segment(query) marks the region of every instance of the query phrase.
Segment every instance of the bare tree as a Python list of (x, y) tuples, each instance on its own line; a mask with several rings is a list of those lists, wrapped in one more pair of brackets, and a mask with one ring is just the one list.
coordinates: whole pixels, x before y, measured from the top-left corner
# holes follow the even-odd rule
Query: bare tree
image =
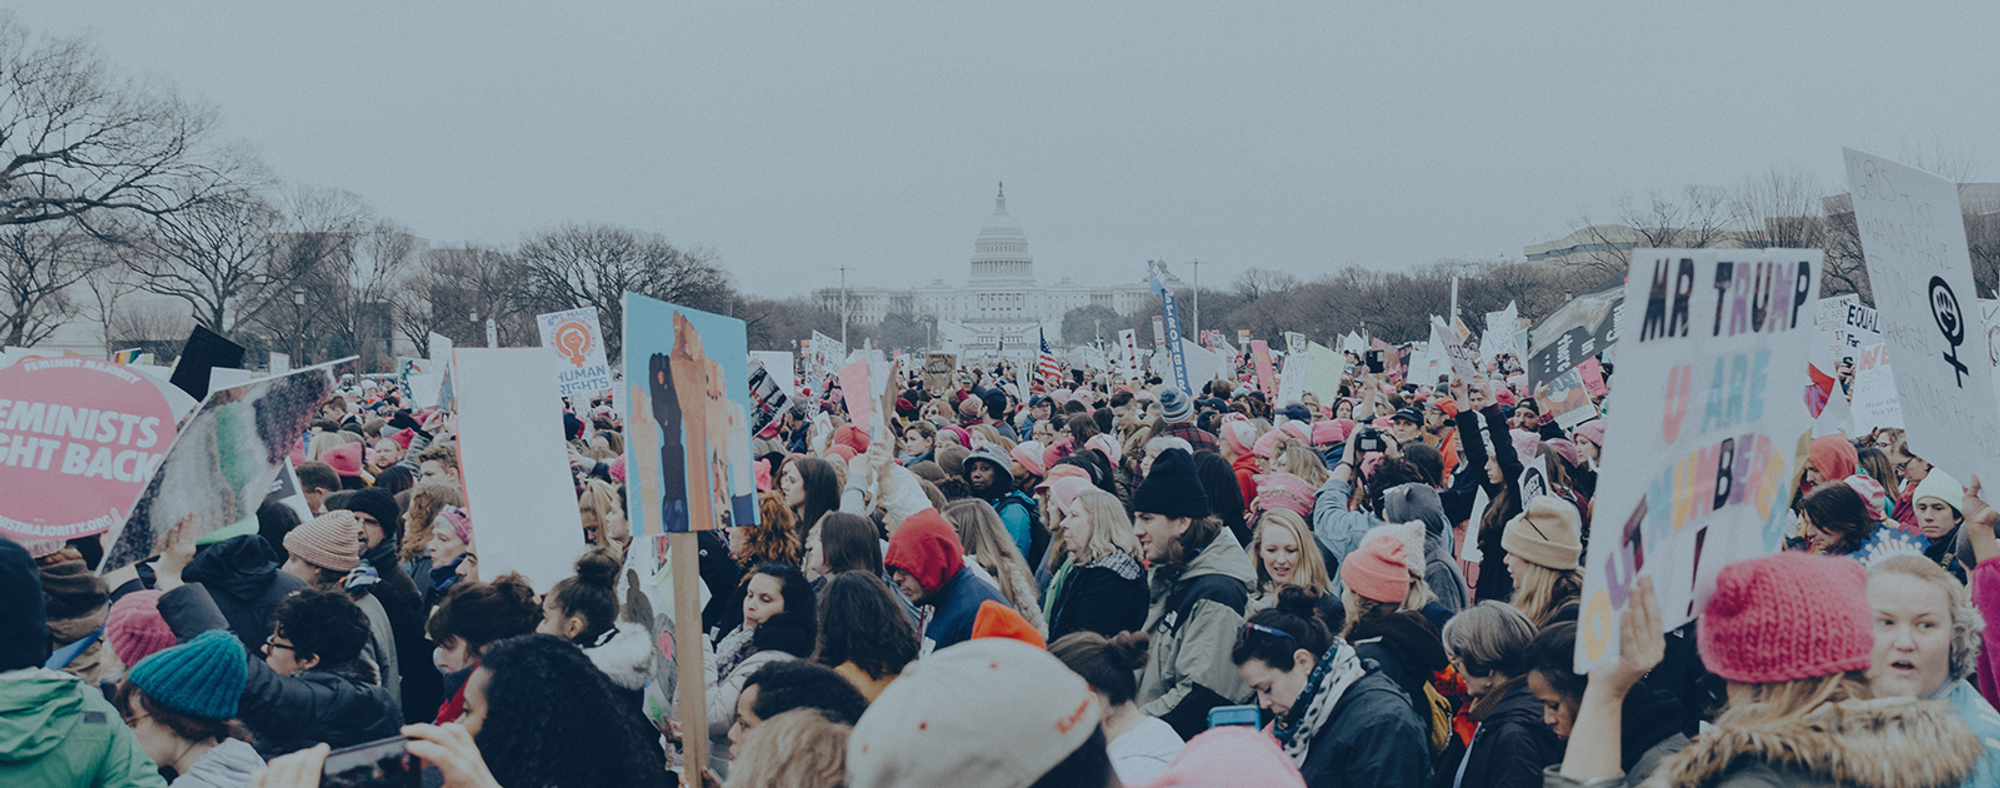
[(277, 292), (288, 291), (295, 279), (274, 272), (273, 260), (283, 216), (263, 198), (251, 192), (238, 191), (224, 197), (202, 201), (186, 209), (154, 218), (141, 231), (120, 233), (133, 245), (126, 263), (142, 278), (144, 290), (186, 301), (196, 321), (224, 336), (232, 332), (243, 315), (257, 315)]
[(1295, 290), (1303, 284), (1302, 280), (1295, 274), (1252, 267), (1246, 270), (1236, 278), (1232, 284), (1233, 290), (1246, 301), (1254, 301), (1265, 294)]
[(514, 255), (494, 248), (469, 246), (430, 250), (415, 262), (391, 293), (397, 329), (414, 345), (425, 346), (429, 333), (437, 333), (463, 345), (484, 345), (484, 320), (496, 321), (498, 338), (505, 345), (521, 344), (536, 333), (532, 321), (533, 311), (517, 297), (523, 288), (522, 267)]
[(714, 254), (704, 250), (682, 251), (661, 237), (603, 225), (569, 225), (529, 237), (519, 250), (524, 276), (523, 298), (538, 311), (556, 311), (587, 306), (596, 307), (605, 335), (607, 354), (618, 359), (622, 337), (622, 296), (629, 291), (690, 308), (723, 313), (730, 307), (734, 293), (726, 274), (714, 263)]
[(1643, 204), (1628, 198), (1620, 208), (1619, 220), (1637, 233), (1640, 248), (1707, 248), (1724, 243), (1729, 237), (1729, 194), (1721, 188), (1690, 184), (1673, 193), (1652, 192)]
[(108, 264), (105, 256), (96, 253), (97, 240), (79, 231), (73, 223), (51, 223), (0, 226), (0, 342), (14, 346), (32, 346), (54, 333), (64, 322), (78, 314), (81, 307), (70, 297), (69, 289)]
[(83, 286), (90, 296), (88, 307), (92, 320), (96, 323), (107, 354), (120, 348), (113, 348), (114, 323), (120, 310), (132, 308), (123, 301), (129, 295), (139, 290), (140, 286), (127, 266), (118, 264), (121, 259), (117, 256), (121, 250), (117, 245), (100, 241), (95, 248), (105, 262), (83, 280)]
[(13, 15), (0, 16), (0, 151), (0, 224), (32, 224), (75, 219), (90, 231), (109, 213), (165, 215), (184, 210), (213, 197), (231, 177), (234, 166), (206, 146), (214, 116), (211, 109), (182, 99), (172, 86), (155, 80), (138, 80), (115, 73), (84, 39), (35, 36)]
[(1819, 180), (1803, 169), (1775, 167), (1747, 180), (1732, 197), (1730, 210), (1734, 221), (1739, 227), (1741, 241), (1746, 248), (1819, 249), (1824, 243), (1826, 234), (1823, 201), (1828, 192)]

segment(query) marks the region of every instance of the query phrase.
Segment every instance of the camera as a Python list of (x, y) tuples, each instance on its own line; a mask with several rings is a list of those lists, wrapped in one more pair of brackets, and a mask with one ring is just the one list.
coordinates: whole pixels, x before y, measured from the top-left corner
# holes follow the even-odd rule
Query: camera
[(1386, 450), (1386, 444), (1379, 430), (1373, 427), (1364, 427), (1357, 433), (1355, 444), (1356, 451), (1363, 453), (1376, 452), (1382, 452)]

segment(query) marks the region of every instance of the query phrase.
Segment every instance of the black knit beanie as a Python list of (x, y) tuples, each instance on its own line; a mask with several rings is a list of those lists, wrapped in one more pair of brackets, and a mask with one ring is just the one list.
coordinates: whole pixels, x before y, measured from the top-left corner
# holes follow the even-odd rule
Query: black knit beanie
[(11, 538), (0, 537), (0, 672), (42, 666), (48, 658), (50, 637), (45, 616), (45, 604), (38, 571), (27, 550)]
[(1134, 495), (1133, 512), (1146, 512), (1169, 517), (1201, 518), (1210, 514), (1209, 503), (1204, 489), (1197, 475), (1192, 457), (1187, 452), (1177, 448), (1164, 449), (1154, 461), (1150, 471)]

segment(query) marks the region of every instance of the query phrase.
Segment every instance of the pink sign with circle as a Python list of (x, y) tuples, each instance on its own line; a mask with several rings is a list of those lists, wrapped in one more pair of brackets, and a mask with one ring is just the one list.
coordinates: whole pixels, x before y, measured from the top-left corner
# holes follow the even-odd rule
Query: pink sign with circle
[(30, 358), (0, 370), (0, 491), (0, 532), (26, 540), (65, 540), (107, 531), (136, 500), (175, 438), (175, 417), (164, 395), (149, 378), (113, 363), (86, 358)]

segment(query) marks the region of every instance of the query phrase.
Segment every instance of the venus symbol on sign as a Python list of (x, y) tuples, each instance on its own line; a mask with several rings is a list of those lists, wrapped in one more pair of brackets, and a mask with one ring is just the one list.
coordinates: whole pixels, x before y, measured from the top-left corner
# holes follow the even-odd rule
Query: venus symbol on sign
[(1934, 319), (1950, 349), (1944, 352), (1943, 357), (1955, 370), (1957, 383), (1960, 388), (1964, 387), (1963, 377), (1969, 370), (1957, 357), (1957, 350), (1966, 337), (1963, 316), (1958, 300), (1950, 286), (1940, 276), (1933, 276), (1929, 283), (1929, 293)]
[(553, 334), (555, 348), (576, 367), (581, 367), (585, 364), (587, 351), (591, 348), (591, 337), (589, 329), (581, 321), (567, 321), (556, 328)]

